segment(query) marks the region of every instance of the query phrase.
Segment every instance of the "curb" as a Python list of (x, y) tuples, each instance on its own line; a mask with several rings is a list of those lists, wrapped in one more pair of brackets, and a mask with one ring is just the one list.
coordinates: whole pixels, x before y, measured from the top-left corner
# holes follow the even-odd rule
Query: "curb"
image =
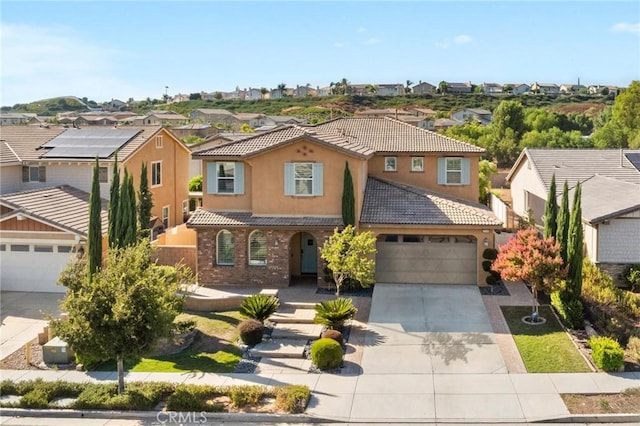
[(219, 413), (191, 411), (178, 412), (174, 411), (116, 411), (94, 410), (52, 409), (36, 409), (2, 408), (2, 417), (32, 417), (45, 418), (49, 417), (62, 418), (113, 419), (138, 420), (143, 419), (156, 421), (161, 424), (179, 423), (194, 424), (215, 421), (258, 423), (262, 424), (269, 423), (328, 423), (335, 422), (335, 420), (311, 416), (306, 414), (280, 414), (258, 413)]
[(586, 414), (584, 415), (573, 415), (540, 421), (540, 423), (625, 423), (640, 424), (640, 414)]

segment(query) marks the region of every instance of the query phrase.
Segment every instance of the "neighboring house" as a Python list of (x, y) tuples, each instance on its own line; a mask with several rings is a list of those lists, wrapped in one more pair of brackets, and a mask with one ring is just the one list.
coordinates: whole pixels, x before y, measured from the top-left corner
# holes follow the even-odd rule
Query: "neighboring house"
[(133, 124), (136, 126), (177, 126), (185, 124), (188, 120), (187, 117), (180, 114), (170, 113), (151, 113), (144, 116), (133, 119)]
[(305, 86), (301, 86), (297, 85), (297, 86), (293, 91), (293, 97), (300, 97), (317, 96), (317, 90), (313, 88), (308, 84)]
[(265, 114), (257, 113), (238, 113), (233, 115), (234, 123), (234, 129), (240, 129), (242, 125), (247, 124), (254, 129), (261, 126), (267, 125), (267, 117)]
[[(73, 257), (85, 250), (89, 221), (89, 193), (64, 185), (4, 195), (0, 196), (0, 256), (2, 260), (0, 271), (1, 287), (3, 291), (29, 291), (62, 293), (67, 289), (56, 284), (59, 276)], [(102, 229), (105, 234), (108, 228), (107, 217), (107, 200), (102, 202)]]
[(544, 83), (540, 84), (536, 82), (530, 86), (530, 91), (534, 93), (540, 94), (551, 95), (556, 95), (560, 93), (559, 87), (555, 84), (551, 83)]
[(406, 112), (402, 110), (398, 110), (397, 108), (388, 108), (384, 109), (367, 109), (354, 112), (356, 117), (369, 118), (374, 118), (395, 117), (399, 114), (406, 114)]
[(560, 93), (566, 94), (577, 93), (584, 89), (584, 90), (588, 89), (584, 86), (579, 84), (561, 84), (559, 88), (559, 93)]
[(306, 124), (306, 120), (299, 118), (291, 116), (283, 116), (267, 115), (265, 119), (265, 125), (269, 125), (280, 126), (288, 124)]
[(459, 122), (451, 119), (443, 118), (439, 118), (434, 120), (434, 126), (436, 131), (440, 130), (444, 130), (448, 128), (453, 126), (463, 124)]
[(435, 129), (435, 119), (428, 117), (423, 116), (407, 115), (397, 115), (396, 119), (405, 123), (424, 129), (434, 131)]
[(483, 248), (493, 246), (493, 231), (503, 225), (485, 206), (478, 204), (478, 160), (485, 151), (480, 148), (388, 118), (340, 118), (315, 126), (286, 126), (241, 140), (194, 152), (193, 158), (203, 160), (203, 206), (192, 214), (186, 226), (197, 231), (198, 282), (208, 286), (225, 285), (288, 286), (294, 276), (315, 276), (319, 285), (324, 285), (324, 265), (318, 250), (333, 232), (344, 225), (341, 217), (344, 168), (348, 163), (353, 179), (357, 228), (363, 231), (372, 231), (377, 238), (376, 277), (377, 282), (407, 283), (484, 284), (485, 276), (481, 266)]
[(118, 124), (119, 120), (115, 117), (111, 115), (81, 115), (74, 121), (75, 125), (79, 127), (84, 126), (114, 126)]
[(21, 126), (9, 126), (2, 129), (2, 159), (0, 163), (1, 181), (0, 188), (2, 193), (19, 192), (54, 186), (69, 185), (89, 193), (91, 189), (93, 167), (97, 155), (100, 169), (100, 189), (102, 198), (108, 198), (114, 160), (117, 152), (118, 163), (122, 174), (125, 167), (133, 177), (134, 187), (138, 189), (142, 163), (146, 162), (148, 166), (148, 179), (154, 205), (151, 215), (159, 217), (166, 228), (184, 223), (184, 214), (188, 209), (188, 170), (190, 150), (168, 130), (161, 127), (90, 128), (80, 129), (42, 128)]
[(276, 88), (277, 89), (271, 89), (269, 94), (269, 98), (272, 99), (280, 99), (284, 98), (285, 94), (287, 94), (286, 90), (284, 90)]
[(117, 99), (112, 99), (111, 101), (104, 104), (103, 105), (104, 109), (108, 111), (121, 111), (119, 110), (127, 105), (125, 102)]
[(437, 112), (436, 111), (429, 108), (411, 108), (407, 111), (417, 116), (430, 117), (431, 117), (435, 116)]
[(186, 94), (181, 94), (179, 93), (177, 94), (171, 98), (170, 97), (169, 103), (175, 103), (184, 102), (188, 102), (190, 99), (190, 95)]
[[(190, 145), (188, 147), (191, 152), (195, 152), (219, 146), (230, 142), (239, 140), (254, 136), (252, 133), (232, 132), (222, 132), (208, 137), (201, 143)], [(191, 158), (189, 162), (189, 179), (202, 174), (202, 161)]]
[(460, 123), (464, 123), (470, 121), (476, 121), (483, 125), (489, 125), (492, 120), (492, 113), (488, 110), (476, 108), (467, 108), (454, 112), (452, 115), (452, 119)]
[(330, 86), (326, 86), (321, 88), (319, 87), (317, 88), (317, 92), (319, 97), (324, 97), (333, 95), (332, 94), (332, 89)]
[(18, 113), (6, 113), (2, 112), (4, 113), (0, 113), (0, 126), (15, 125), (21, 125), (38, 123), (36, 114)]
[(616, 86), (606, 85), (590, 85), (587, 90), (589, 94), (601, 94), (602, 90), (606, 87), (610, 94), (617, 96), (619, 93), (620, 88)]
[(419, 83), (414, 86), (413, 85), (412, 92), (413, 94), (424, 95), (433, 95), (437, 93), (437, 87), (429, 83), (425, 82), (419, 82)]
[(452, 82), (446, 82), (447, 86), (447, 93), (453, 93), (451, 94), (462, 93), (471, 93), (472, 91), (472, 84), (469, 82), (464, 83)]
[(261, 89), (257, 88), (252, 88), (250, 87), (246, 92), (245, 100), (261, 100), (263, 97)]
[(511, 84), (512, 89), (511, 93), (515, 95), (521, 95), (527, 93), (529, 93), (531, 89), (531, 86), (527, 84), (520, 83)]
[(234, 124), (234, 120), (233, 113), (223, 109), (196, 109), (189, 114), (191, 120), (205, 123), (214, 124), (220, 123), (226, 125), (230, 126)]
[(376, 90), (376, 96), (401, 96), (405, 94), (404, 88), (404, 84), (395, 83), (397, 84), (375, 84)]
[(216, 134), (220, 132), (220, 130), (213, 126), (209, 124), (201, 124), (195, 123), (181, 126), (173, 127), (171, 128), (171, 132), (177, 137), (181, 140), (188, 136), (196, 136), (204, 138)]
[(488, 95), (497, 94), (502, 94), (503, 92), (503, 86), (499, 84), (493, 83), (486, 83), (486, 82), (482, 84), (483, 93)]
[(572, 191), (578, 182), (582, 182), (582, 208), (585, 242), (590, 260), (611, 272), (614, 278), (626, 264), (640, 263), (640, 177), (640, 169), (633, 162), (640, 159), (640, 150), (552, 149), (530, 149), (526, 148), (521, 154), (507, 177), (507, 181), (510, 185), (514, 212), (523, 217), (531, 216), (539, 224), (543, 224), (544, 209), (552, 174), (556, 175), (557, 191), (560, 198), (564, 181), (567, 181)]

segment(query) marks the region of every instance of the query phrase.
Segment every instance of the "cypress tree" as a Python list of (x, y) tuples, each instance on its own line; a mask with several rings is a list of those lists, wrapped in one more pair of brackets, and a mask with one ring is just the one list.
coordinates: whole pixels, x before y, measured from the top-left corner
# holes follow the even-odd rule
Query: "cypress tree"
[(547, 199), (545, 207), (544, 224), (544, 237), (547, 238), (556, 236), (558, 226), (557, 221), (558, 209), (556, 200), (557, 194), (556, 187), (555, 174), (553, 174), (550, 185)]
[(345, 162), (344, 177), (342, 200), (342, 214), (344, 226), (350, 225), (355, 226), (355, 200), (352, 176), (350, 171), (348, 162)]
[(561, 248), (560, 254), (565, 265), (568, 265), (567, 252), (568, 237), (570, 214), (569, 207), (568, 194), (569, 190), (567, 181), (565, 179), (560, 207), (559, 209), (557, 223), (556, 239), (559, 243)]
[(127, 207), (124, 213), (128, 215), (126, 222), (128, 226), (122, 231), (124, 232), (123, 237), (124, 239), (122, 245), (124, 247), (130, 246), (135, 244), (137, 240), (137, 221), (136, 198), (133, 182), (133, 176), (129, 174), (123, 184), (126, 189), (127, 201), (126, 199)]
[(149, 189), (147, 165), (145, 161), (142, 165), (140, 178), (139, 195), (138, 214), (140, 229), (140, 238), (149, 238), (149, 232), (151, 215), (151, 211), (153, 206), (152, 195)]
[(113, 248), (118, 247), (118, 242), (117, 240), (118, 236), (117, 231), (118, 225), (118, 221), (120, 186), (120, 180), (117, 157), (117, 153), (116, 151), (113, 167), (113, 173), (110, 189), (109, 216), (109, 227), (108, 232), (109, 246)]
[(575, 189), (569, 227), (567, 250), (567, 255), (569, 266), (567, 285), (567, 290), (571, 293), (573, 300), (579, 300), (582, 288), (582, 274), (583, 252), (583, 235), (581, 205), (581, 186), (579, 181)]
[(89, 223), (87, 243), (88, 245), (88, 273), (90, 278), (96, 273), (101, 266), (102, 262), (102, 238), (101, 215), (102, 206), (100, 194), (99, 173), (99, 166), (98, 159), (96, 156), (95, 165), (93, 171), (92, 185), (90, 194), (89, 207)]
[(128, 170), (125, 168), (120, 191), (118, 211), (118, 216), (117, 241), (118, 247), (125, 247), (127, 244), (127, 235), (132, 225), (130, 222), (131, 199), (129, 193), (129, 188), (128, 184), (129, 176)]

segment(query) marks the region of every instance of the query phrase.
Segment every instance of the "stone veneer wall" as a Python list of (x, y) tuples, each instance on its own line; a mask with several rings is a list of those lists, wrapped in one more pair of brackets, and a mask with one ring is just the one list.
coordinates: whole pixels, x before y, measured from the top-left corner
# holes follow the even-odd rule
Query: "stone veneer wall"
[[(265, 234), (267, 242), (267, 262), (266, 266), (248, 265), (248, 235), (257, 228), (245, 229), (221, 228), (211, 228), (209, 229), (197, 229), (197, 269), (199, 284), (207, 286), (226, 286), (230, 285), (264, 287), (285, 287), (289, 286), (291, 278), (289, 262), (292, 256), (290, 248), (291, 238), (299, 232), (307, 232), (314, 236), (318, 247), (322, 247), (325, 241), (332, 234), (334, 230), (285, 230), (261, 229)], [(216, 236), (221, 229), (225, 229), (233, 233), (235, 249), (235, 266), (216, 265)], [(318, 252), (318, 283), (322, 283), (322, 260)]]
[(623, 287), (627, 285), (622, 275), (625, 268), (630, 264), (610, 263), (597, 263), (598, 268), (609, 273), (612, 278), (614, 283), (619, 287)]

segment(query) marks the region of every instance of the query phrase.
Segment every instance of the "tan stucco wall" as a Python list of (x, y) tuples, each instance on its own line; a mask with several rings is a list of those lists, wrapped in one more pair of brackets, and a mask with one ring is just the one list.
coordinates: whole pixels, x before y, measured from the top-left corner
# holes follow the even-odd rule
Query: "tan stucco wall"
[(159, 235), (156, 244), (159, 245), (186, 246), (195, 246), (197, 241), (196, 231), (194, 229), (190, 229), (186, 227), (186, 223), (178, 226), (171, 229), (164, 233)]
[[(162, 219), (162, 206), (170, 206), (170, 214), (169, 227), (175, 226), (184, 223), (182, 212), (182, 201), (188, 201), (188, 192), (190, 151), (185, 147), (166, 130), (162, 129), (157, 134), (163, 135), (163, 141), (162, 148), (156, 148), (156, 135), (151, 136), (145, 144), (124, 162), (129, 173), (133, 175), (134, 187), (137, 191), (139, 187), (141, 169), (143, 161), (147, 163), (149, 187), (153, 195), (153, 203), (152, 216), (156, 216)], [(162, 161), (162, 186), (151, 186), (151, 162)]]
[[(442, 156), (436, 155), (381, 153), (373, 156), (368, 163), (368, 171), (371, 176), (416, 186), (470, 201), (477, 202), (479, 197), (478, 170), (479, 156), (462, 156), (470, 159), (470, 185), (439, 185), (437, 181), (437, 159)], [(384, 157), (393, 156), (397, 157), (397, 171), (393, 172), (384, 172)], [(411, 172), (411, 157), (424, 157), (424, 172)]]
[[(356, 218), (359, 218), (366, 181), (367, 166), (366, 161), (310, 141), (302, 141), (247, 159), (245, 163), (245, 195), (212, 195), (206, 193), (206, 161), (203, 165), (204, 174), (203, 179), (203, 208), (210, 210), (222, 210), (251, 211), (256, 215), (286, 215), (341, 216), (341, 211), (345, 161), (348, 161), (353, 180), (356, 205)], [(323, 164), (323, 196), (294, 197), (284, 195), (284, 164), (292, 162), (314, 162)]]
[(365, 225), (360, 226), (360, 231), (372, 231), (376, 237), (382, 234), (424, 235), (449, 235), (472, 236), (476, 238), (477, 242), (477, 263), (476, 267), (477, 275), (477, 284), (485, 287), (487, 274), (482, 268), (482, 254), (485, 249), (484, 240), (486, 237), (488, 247), (494, 247), (494, 227), (488, 227), (484, 228), (445, 226), (438, 227), (414, 225), (410, 228), (399, 226)]

